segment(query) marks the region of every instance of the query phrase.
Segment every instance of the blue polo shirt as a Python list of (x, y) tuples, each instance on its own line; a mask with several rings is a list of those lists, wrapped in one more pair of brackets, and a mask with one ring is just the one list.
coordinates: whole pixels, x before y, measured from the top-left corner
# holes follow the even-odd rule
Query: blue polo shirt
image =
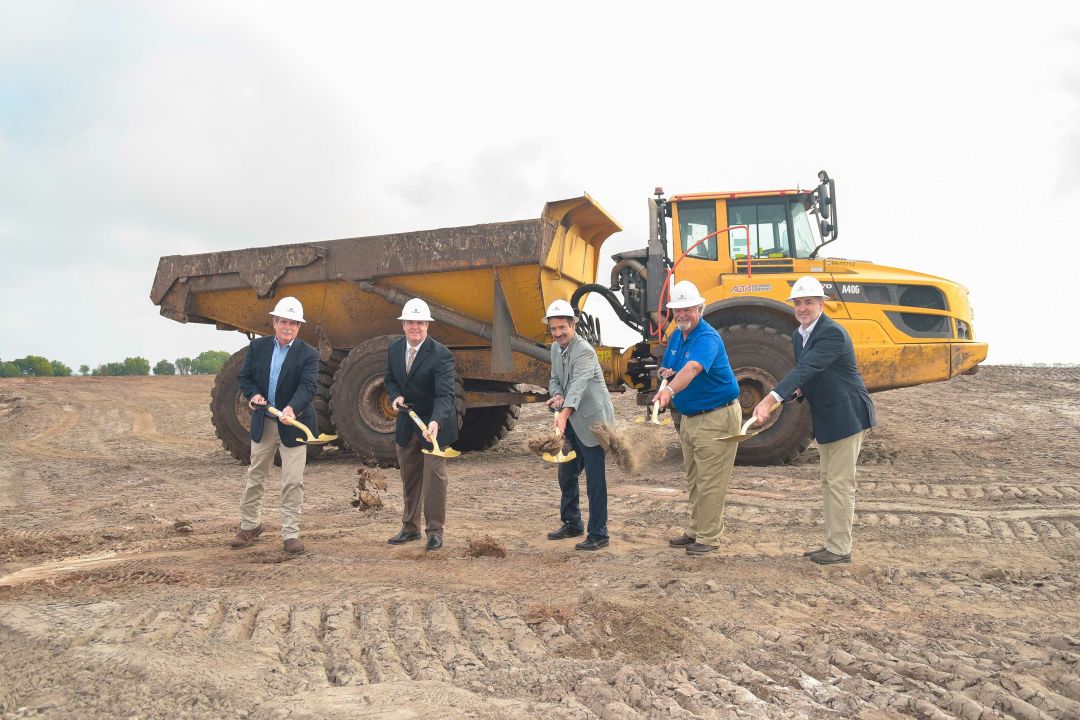
[(672, 401), (676, 410), (686, 415), (712, 410), (727, 405), (740, 395), (739, 387), (729, 362), (723, 342), (718, 332), (702, 319), (684, 341), (682, 332), (677, 329), (672, 333), (661, 365), (679, 372), (690, 360), (698, 362), (704, 368), (687, 387), (676, 394)]

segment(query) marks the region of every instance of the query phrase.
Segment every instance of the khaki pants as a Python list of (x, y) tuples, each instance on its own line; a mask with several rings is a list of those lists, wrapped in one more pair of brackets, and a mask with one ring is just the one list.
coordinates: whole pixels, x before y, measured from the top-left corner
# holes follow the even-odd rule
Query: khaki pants
[(402, 529), (408, 532), (418, 532), (421, 506), (422, 504), (427, 535), (441, 535), (444, 528), (446, 496), (448, 481), (445, 458), (422, 454), (423, 443), (415, 433), (406, 447), (396, 446), (396, 451), (403, 483), (403, 504)]
[(280, 451), (282, 462), (281, 470), (282, 478), (281, 506), (282, 524), (281, 535), (283, 539), (299, 537), (299, 524), (304, 493), (303, 488), (303, 475), (306, 464), (307, 451), (305, 446), (287, 447), (281, 444), (278, 430), (279, 422), (275, 419), (266, 418), (261, 441), (251, 443), (251, 456), (246, 478), (246, 484), (240, 504), (241, 529), (253, 529), (261, 523), (261, 502), (264, 492), (264, 486), (274, 459), (275, 451)]
[(820, 464), (820, 475), (824, 500), (824, 520), (826, 536), (825, 546), (828, 551), (840, 555), (850, 555), (852, 543), (852, 529), (856, 488), (856, 465), (865, 431), (860, 431), (854, 435), (831, 443), (819, 444)]
[(683, 416), (680, 425), (684, 469), (689, 487), (690, 522), (685, 531), (687, 536), (695, 538), (699, 544), (718, 545), (724, 529), (722, 516), (729, 482), (738, 445), (717, 440), (715, 438), (737, 434), (742, 426), (741, 407), (737, 402), (708, 413), (691, 417)]

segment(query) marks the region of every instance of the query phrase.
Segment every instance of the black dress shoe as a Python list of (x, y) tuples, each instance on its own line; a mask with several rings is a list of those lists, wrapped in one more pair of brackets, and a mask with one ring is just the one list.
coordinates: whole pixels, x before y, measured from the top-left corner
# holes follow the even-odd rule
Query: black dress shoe
[(840, 555), (833, 553), (825, 549), (820, 551), (809, 556), (810, 560), (820, 565), (826, 565), (846, 563), (851, 563), (851, 554)]
[(609, 545), (609, 538), (587, 538), (586, 540), (575, 545), (575, 550), (594, 551)]
[(687, 554), (696, 556), (705, 555), (719, 550), (719, 546), (704, 544), (695, 542), (685, 547)]
[(439, 549), (442, 547), (443, 543), (441, 535), (433, 534), (429, 535), (425, 546), (425, 550), (430, 551)]
[(403, 529), (396, 535), (388, 539), (387, 543), (394, 545), (402, 544), (419, 539), (421, 534), (418, 532), (408, 532)]
[(570, 523), (565, 522), (559, 529), (548, 533), (547, 536), (549, 540), (558, 540), (573, 537), (581, 536), (584, 532), (583, 529), (574, 529)]

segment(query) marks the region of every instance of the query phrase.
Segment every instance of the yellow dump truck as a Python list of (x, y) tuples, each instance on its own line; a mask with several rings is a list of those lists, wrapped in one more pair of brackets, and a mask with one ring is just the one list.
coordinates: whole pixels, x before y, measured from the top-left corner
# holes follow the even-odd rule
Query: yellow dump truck
[[(669, 323), (662, 304), (673, 278), (693, 280), (707, 300), (706, 319), (720, 330), (739, 381), (744, 414), (793, 364), (789, 334), (796, 323), (786, 299), (791, 282), (803, 274), (819, 275), (830, 294), (825, 309), (851, 332), (867, 386), (873, 391), (944, 380), (971, 370), (986, 357), (987, 345), (976, 341), (966, 289), (947, 280), (865, 262), (818, 258), (819, 249), (836, 238), (835, 184), (823, 172), (815, 189), (663, 196), (652, 198), (648, 247), (615, 255), (609, 284), (596, 283), (602, 244), (621, 226), (588, 195), (546, 204), (539, 219), (161, 258), (150, 297), (164, 316), (180, 322), (202, 322), (254, 336), (272, 333), (268, 313), (278, 296), (293, 295), (303, 302), (307, 319), (300, 336), (319, 349), (321, 364), (316, 405), (320, 430), (337, 433), (347, 449), (386, 464), (394, 463), (394, 414), (381, 384), (388, 343), (400, 330), (399, 309), (408, 298), (421, 297), (433, 308), (432, 335), (453, 350), (459, 378), (460, 451), (490, 448), (512, 428), (522, 403), (546, 399), (550, 339), (541, 319), (550, 301), (569, 298), (576, 309), (590, 292), (606, 299), (622, 323), (640, 333), (641, 341), (626, 349), (602, 346), (598, 319), (581, 312), (580, 332), (597, 348), (611, 390), (636, 389), (643, 405), (655, 384), (655, 371)], [(799, 406), (785, 408), (755, 440), (739, 445), (739, 463), (770, 464), (792, 461), (810, 442), (809, 412)], [(246, 349), (228, 360), (214, 383), (211, 406), (213, 422), (224, 445), (238, 460), (248, 458), (248, 410), (235, 381)]]

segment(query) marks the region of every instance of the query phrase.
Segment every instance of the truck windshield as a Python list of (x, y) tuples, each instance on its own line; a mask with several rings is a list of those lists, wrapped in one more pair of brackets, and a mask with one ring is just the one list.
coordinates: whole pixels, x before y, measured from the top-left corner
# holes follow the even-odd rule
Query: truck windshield
[(796, 257), (801, 258), (809, 258), (818, 245), (817, 237), (814, 233), (814, 224), (808, 215), (807, 206), (800, 201), (796, 201), (791, 204), (794, 233)]

